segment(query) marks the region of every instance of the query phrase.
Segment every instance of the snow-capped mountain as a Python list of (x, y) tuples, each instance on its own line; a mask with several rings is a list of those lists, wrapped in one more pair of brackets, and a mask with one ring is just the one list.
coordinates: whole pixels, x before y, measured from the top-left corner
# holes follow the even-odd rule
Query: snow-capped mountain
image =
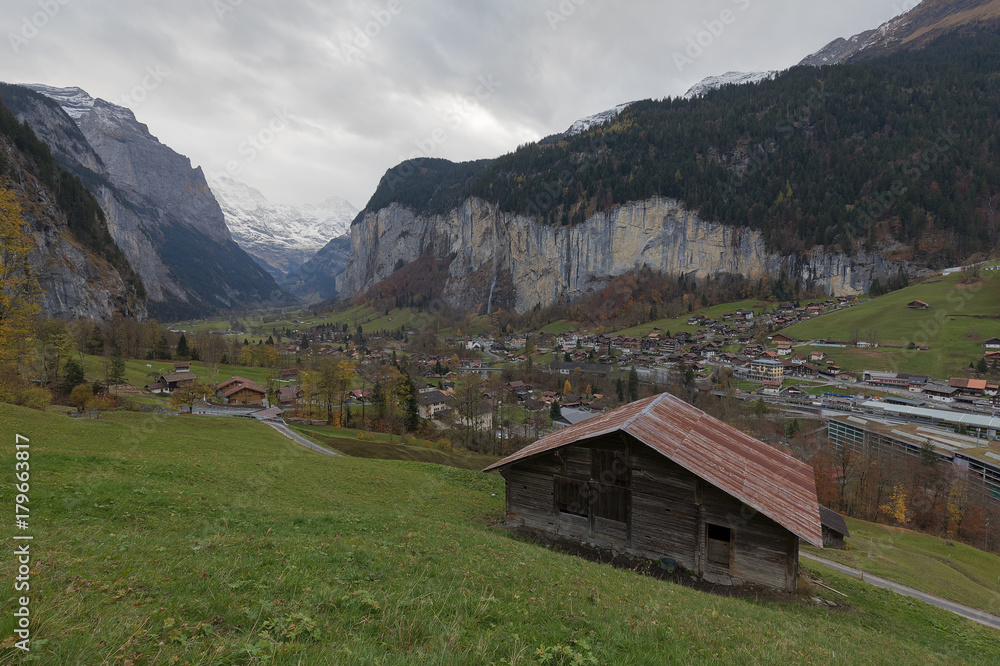
[(280, 278), (304, 263), (326, 245), (331, 239), (348, 234), (351, 222), (360, 210), (342, 198), (332, 197), (317, 205), (297, 206), (271, 203), (261, 192), (239, 181), (224, 176), (211, 179), (209, 184), (221, 206), (233, 239), (273, 275)]
[(847, 39), (836, 39), (816, 53), (808, 57), (799, 64), (818, 66), (862, 61), (884, 56), (902, 50), (918, 49), (943, 34), (957, 30), (972, 24), (1000, 20), (1000, 0), (923, 0), (915, 4), (911, 2), (903, 3), (908, 11), (889, 20), (875, 29), (864, 32)]
[(743, 72), (731, 71), (721, 75), (707, 77), (693, 86), (685, 93), (684, 98), (689, 99), (695, 98), (726, 85), (739, 85), (755, 83), (766, 80), (774, 79), (780, 72), (776, 70), (761, 72)]
[(593, 127), (598, 126), (617, 115), (631, 104), (631, 102), (618, 105), (612, 109), (580, 119), (574, 122), (568, 130), (563, 134), (566, 136), (574, 136), (585, 132)]
[(95, 99), (85, 91), (78, 87), (59, 88), (43, 84), (23, 84), (23, 85), (57, 102), (60, 106), (74, 121), (78, 121), (92, 109), (95, 103)]
[(828, 44), (820, 50), (808, 56), (798, 64), (804, 66), (821, 66), (842, 63), (857, 53), (875, 31), (869, 30), (847, 39), (839, 38)]

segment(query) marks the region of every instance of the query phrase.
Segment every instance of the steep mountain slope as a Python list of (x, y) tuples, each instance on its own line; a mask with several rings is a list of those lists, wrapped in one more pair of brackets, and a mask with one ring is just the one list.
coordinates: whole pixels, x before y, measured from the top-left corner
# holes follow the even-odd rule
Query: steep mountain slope
[(115, 241), (147, 285), (150, 313), (164, 319), (229, 308), (248, 307), (287, 297), (270, 276), (231, 239), (222, 211), (207, 185), (201, 168), (192, 168), (189, 160), (159, 142), (129, 110), (92, 97), (78, 88), (60, 89), (37, 85), (38, 92), (25, 87), (2, 85), (0, 94), (20, 120), (27, 121), (59, 160), (79, 176), (101, 205)]
[(237, 244), (261, 263), (263, 267), (279, 280), (309, 260), (332, 239), (343, 236), (349, 231), (350, 224), (359, 211), (352, 204), (338, 197), (331, 197), (317, 205), (296, 206), (270, 203), (263, 194), (245, 184), (227, 177), (211, 179), (209, 184), (223, 211), (228, 228)]
[(743, 72), (731, 71), (721, 75), (708, 77), (693, 86), (685, 93), (684, 98), (689, 99), (702, 96), (708, 92), (726, 85), (739, 85), (756, 83), (774, 78), (781, 72), (775, 70), (763, 72)]
[(322, 249), (306, 262), (291, 272), (282, 280), (282, 284), (295, 295), (311, 301), (332, 299), (339, 293), (339, 282), (348, 262), (351, 248), (350, 235), (343, 235), (329, 241)]
[(22, 217), (27, 224), (33, 246), (29, 259), (42, 291), (41, 311), (45, 315), (70, 319), (87, 318), (97, 321), (109, 321), (117, 315), (142, 319), (146, 316), (145, 295), (141, 280), (132, 270), (125, 256), (113, 242), (101, 209), (80, 181), (53, 159), (45, 143), (38, 139), (30, 129), (21, 125), (0, 100), (0, 188), (13, 190), (21, 209)]
[(644, 264), (670, 272), (707, 276), (717, 272), (737, 272), (751, 278), (791, 279), (804, 288), (821, 288), (832, 294), (857, 293), (904, 265), (913, 271), (953, 264), (996, 244), (995, 196), (1000, 189), (1000, 170), (993, 159), (999, 145), (992, 121), (1000, 104), (1000, 29), (989, 25), (943, 36), (925, 48), (854, 65), (823, 69), (797, 68), (753, 86), (728, 86), (693, 100), (644, 101), (629, 105), (608, 122), (581, 134), (529, 146), (487, 163), (455, 164), (416, 160), (390, 170), (352, 230), (351, 256), (341, 284), (344, 296), (363, 294), (402, 266), (419, 261), (445, 262), (449, 278), (441, 291), (452, 305), (488, 310), (496, 305), (522, 310), (570, 298), (618, 273)]
[(900, 51), (922, 48), (944, 34), (957, 30), (1000, 20), (1000, 0), (924, 0), (908, 11), (886, 22), (876, 29), (861, 33), (846, 40), (840, 38), (803, 60), (800, 64), (817, 66), (869, 60)]

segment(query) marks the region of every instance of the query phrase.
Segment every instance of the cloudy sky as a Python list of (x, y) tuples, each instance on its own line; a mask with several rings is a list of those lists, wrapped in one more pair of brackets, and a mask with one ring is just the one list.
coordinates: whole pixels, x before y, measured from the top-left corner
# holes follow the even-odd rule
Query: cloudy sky
[[(0, 80), (79, 87), (98, 97), (129, 106), (153, 134), (211, 174), (232, 173), (278, 203), (316, 203), (335, 194), (363, 207), (387, 168), (410, 156), (424, 155), (459, 160), (493, 157), (568, 127), (576, 119), (632, 100), (680, 95), (702, 78), (732, 70), (749, 71), (786, 68), (834, 39), (872, 28), (916, 3), (911, 0), (527, 0), (170, 0), (5, 0)], [(688, 51), (692, 39), (705, 46)]]

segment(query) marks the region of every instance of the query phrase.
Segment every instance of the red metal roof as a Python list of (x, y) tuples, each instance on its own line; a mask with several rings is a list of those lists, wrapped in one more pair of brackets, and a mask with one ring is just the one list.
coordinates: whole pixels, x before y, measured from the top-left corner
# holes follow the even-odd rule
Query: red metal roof
[(813, 470), (809, 465), (736, 429), (669, 394), (661, 394), (606, 413), (549, 435), (484, 470), (491, 471), (548, 451), (620, 431), (627, 433), (689, 471), (770, 518), (810, 544), (822, 548), (822, 532)]

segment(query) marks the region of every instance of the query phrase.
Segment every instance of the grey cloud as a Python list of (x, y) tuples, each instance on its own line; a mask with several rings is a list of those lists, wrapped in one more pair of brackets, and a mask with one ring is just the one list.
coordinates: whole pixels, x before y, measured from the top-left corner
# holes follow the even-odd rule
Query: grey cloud
[[(433, 155), (453, 159), (491, 157), (565, 128), (576, 119), (626, 101), (679, 95), (700, 79), (726, 70), (783, 69), (835, 38), (874, 27), (893, 15), (894, 0), (843, 0), (839, 3), (784, 0), (635, 1), (563, 0), (353, 0), (349, 1), (175, 0), (169, 3), (116, 0), (70, 0), (17, 54), (4, 42), (0, 79), (77, 86), (114, 102), (140, 82), (148, 66), (169, 67), (170, 74), (134, 110), (157, 137), (212, 173), (236, 158), (240, 142), (262, 130), (278, 110), (286, 109), (294, 118), (239, 175), (274, 201), (318, 202), (335, 193), (363, 206), (386, 169), (413, 152), (436, 130), (444, 130), (447, 139), (434, 145)], [(678, 71), (672, 55), (725, 9), (738, 17), (685, 71)], [(489, 77), (503, 84), (458, 124), (454, 111), (476, 91), (480, 77)], [(5, 35), (18, 29), (22, 17), (38, 11), (38, 0), (10, 0), (1, 24)], [(354, 37), (368, 29), (363, 48)]]

